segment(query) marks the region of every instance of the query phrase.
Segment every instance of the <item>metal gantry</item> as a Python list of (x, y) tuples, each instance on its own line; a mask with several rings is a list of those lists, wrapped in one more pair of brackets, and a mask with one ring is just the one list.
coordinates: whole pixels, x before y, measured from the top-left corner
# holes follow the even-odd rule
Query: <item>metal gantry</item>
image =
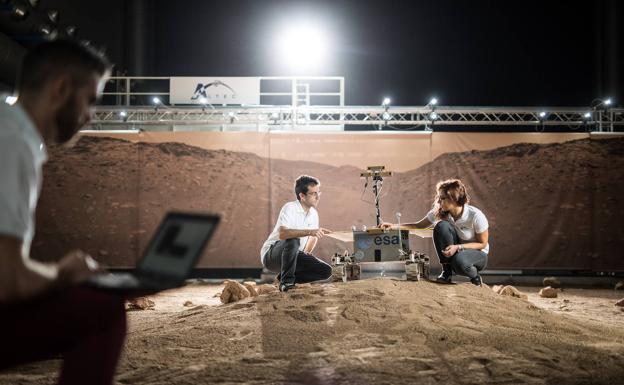
[(390, 126), (398, 129), (417, 128), (430, 129), (437, 126), (556, 126), (573, 128), (584, 125), (592, 127), (592, 131), (613, 132), (624, 127), (624, 108), (596, 109), (577, 107), (572, 108), (558, 107), (543, 108), (531, 107), (461, 107), (439, 106), (433, 107), (333, 106), (244, 106), (210, 107), (203, 106), (171, 107), (161, 105), (156, 107), (136, 106), (97, 106), (91, 124), (101, 129), (107, 126), (139, 126), (148, 131), (152, 125), (164, 125), (181, 126), (188, 125), (219, 126), (226, 131), (228, 126), (238, 126), (242, 125), (255, 126), (261, 129), (306, 127), (313, 131), (315, 127), (354, 125)]
[[(104, 92), (105, 101), (112, 105), (101, 105), (96, 108), (92, 121), (92, 129), (125, 129), (160, 130), (164, 129), (179, 130), (208, 130), (212, 129), (229, 130), (251, 129), (264, 130), (343, 130), (345, 125), (355, 126), (390, 127), (396, 129), (430, 130), (437, 126), (471, 126), (508, 127), (512, 126), (559, 127), (573, 129), (583, 126), (593, 131), (606, 132), (621, 131), (624, 126), (624, 109), (610, 108), (610, 103), (598, 101), (590, 107), (464, 107), (438, 106), (434, 98), (427, 106), (391, 106), (389, 98), (380, 106), (345, 106), (345, 77), (258, 77), (260, 84), (259, 96), (261, 105), (221, 106), (208, 103), (191, 105), (168, 105), (171, 77), (114, 77), (109, 79)], [(155, 96), (159, 97), (158, 105), (148, 106), (145, 100)], [(326, 105), (327, 97), (333, 105)]]

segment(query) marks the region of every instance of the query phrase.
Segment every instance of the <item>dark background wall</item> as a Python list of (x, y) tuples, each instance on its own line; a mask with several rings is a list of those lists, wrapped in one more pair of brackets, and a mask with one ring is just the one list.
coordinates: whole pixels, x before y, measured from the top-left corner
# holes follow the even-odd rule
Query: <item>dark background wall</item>
[[(390, 95), (396, 105), (420, 105), (436, 94), (445, 105), (589, 105), (593, 98), (611, 96), (617, 105), (622, 100), (621, 67), (622, 5), (615, 0), (569, 2), (559, 1), (487, 1), (459, 2), (447, 0), (428, 2), (354, 0), (332, 1), (238, 0), (229, 2), (140, 0), (122, 1), (41, 0), (37, 10), (20, 23), (6, 21), (9, 10), (3, 9), (0, 26), (5, 35), (22, 46), (29, 46), (38, 40), (33, 33), (24, 33), (24, 25), (37, 23), (36, 13), (55, 8), (59, 11), (61, 25), (72, 24), (78, 26), (78, 36), (106, 49), (119, 74), (168, 76), (175, 75), (253, 76), (294, 75), (277, 65), (273, 46), (276, 26), (283, 20), (298, 20), (302, 15), (318, 20), (325, 25), (333, 40), (328, 64), (310, 74), (346, 76), (346, 102), (352, 105), (378, 104), (384, 96)], [(20, 55), (0, 56), (0, 79), (10, 86)], [(8, 51), (11, 44), (0, 39), (0, 53)]]

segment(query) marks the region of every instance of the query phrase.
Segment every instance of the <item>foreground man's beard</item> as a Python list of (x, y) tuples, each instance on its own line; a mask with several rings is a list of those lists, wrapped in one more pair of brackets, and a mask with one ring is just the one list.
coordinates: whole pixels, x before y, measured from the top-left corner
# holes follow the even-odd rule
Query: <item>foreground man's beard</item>
[(78, 122), (79, 116), (77, 105), (77, 99), (76, 94), (73, 94), (65, 103), (60, 109), (56, 116), (55, 121), (57, 129), (56, 142), (58, 144), (63, 144), (67, 142), (78, 132), (82, 125)]

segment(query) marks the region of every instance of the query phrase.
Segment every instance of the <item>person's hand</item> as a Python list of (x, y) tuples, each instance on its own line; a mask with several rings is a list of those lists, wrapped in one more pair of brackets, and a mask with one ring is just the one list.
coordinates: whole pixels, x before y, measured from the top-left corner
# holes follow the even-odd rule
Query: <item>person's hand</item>
[(392, 229), (390, 228), (394, 227), (394, 224), (387, 222), (382, 222), (379, 226), (379, 228), (384, 230), (388, 229)]
[(72, 285), (81, 283), (85, 281), (90, 277), (95, 274), (102, 271), (100, 268), (98, 263), (88, 254), (81, 250), (73, 250), (62, 257), (58, 264), (59, 271), (58, 276), (59, 283), (63, 285)]
[(449, 257), (454, 255), (459, 249), (459, 245), (450, 245), (446, 247), (442, 252), (445, 257)]
[(329, 234), (333, 231), (330, 230), (325, 228), (320, 227), (322, 228), (312, 230), (310, 231), (310, 235), (319, 239), (323, 237), (324, 235)]

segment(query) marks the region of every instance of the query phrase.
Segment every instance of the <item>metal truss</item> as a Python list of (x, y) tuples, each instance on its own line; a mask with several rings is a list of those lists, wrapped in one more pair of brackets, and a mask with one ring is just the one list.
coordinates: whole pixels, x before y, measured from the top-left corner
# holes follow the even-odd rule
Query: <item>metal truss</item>
[(255, 125), (259, 127), (276, 126), (283, 130), (292, 127), (309, 127), (312, 131), (315, 126), (371, 125), (376, 126), (390, 126), (398, 129), (417, 128), (429, 128), (437, 126), (555, 126), (575, 128), (582, 125), (591, 126), (596, 131), (615, 131), (624, 127), (624, 109), (595, 109), (579, 107), (574, 108), (498, 107), (453, 107), (445, 106), (427, 107), (339, 106), (233, 106), (212, 108), (208, 107), (170, 107), (162, 106), (156, 107), (146, 107), (98, 106), (93, 114), (92, 125), (99, 126), (110, 125), (126, 127), (139, 125), (147, 131), (150, 125), (218, 125), (227, 130), (227, 125)]

